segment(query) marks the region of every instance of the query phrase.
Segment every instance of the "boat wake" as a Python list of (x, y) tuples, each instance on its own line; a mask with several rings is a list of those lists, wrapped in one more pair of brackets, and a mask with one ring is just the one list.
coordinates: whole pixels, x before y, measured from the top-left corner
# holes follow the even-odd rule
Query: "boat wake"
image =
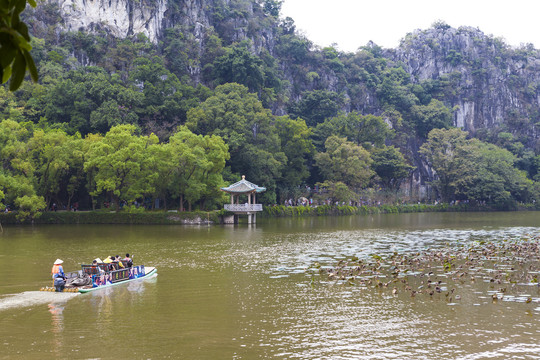
[(0, 298), (0, 311), (2, 311), (14, 308), (30, 307), (40, 305), (55, 303), (65, 303), (70, 299), (80, 294), (76, 293), (62, 293), (38, 291), (28, 291), (17, 294), (10, 294)]

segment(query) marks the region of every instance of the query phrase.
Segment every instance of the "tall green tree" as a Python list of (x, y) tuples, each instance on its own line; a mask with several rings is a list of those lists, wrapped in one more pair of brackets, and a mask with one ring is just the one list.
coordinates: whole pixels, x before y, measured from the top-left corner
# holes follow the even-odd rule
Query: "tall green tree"
[(228, 146), (231, 158), (228, 163), (231, 167), (232, 172), (238, 176), (243, 174), (251, 181), (267, 188), (269, 190), (260, 197), (268, 203), (275, 203), (276, 179), (280, 178), (281, 172), (287, 160), (280, 146), (280, 140), (274, 125), (274, 119), (270, 111), (264, 108), (255, 94), (250, 93), (247, 87), (237, 84), (226, 84), (217, 87), (214, 94), (196, 108), (191, 109), (188, 113), (187, 127), (195, 133), (220, 136)]
[(42, 210), (44, 210), (46, 205), (43, 198), (37, 194), (34, 186), (35, 172), (35, 166), (29, 153), (27, 143), (33, 132), (33, 126), (27, 123), (25, 124), (18, 123), (9, 119), (0, 122), (0, 159), (1, 163), (0, 172), (0, 191), (3, 202), (0, 206), (2, 209), (7, 205), (18, 211), (17, 218), (22, 221), (40, 216)]
[(312, 91), (303, 92), (301, 100), (296, 103), (291, 104), (289, 108), (289, 113), (292, 118), (296, 118), (299, 117), (305, 120), (308, 126), (313, 127), (322, 122), (337, 115), (344, 102), (343, 96), (335, 92), (324, 90), (316, 90)]
[(459, 170), (458, 154), (457, 150), (467, 143), (467, 135), (468, 133), (456, 128), (447, 130), (443, 129), (435, 129), (430, 132), (427, 140), (421, 147), (419, 152), (426, 158), (428, 163), (436, 173), (435, 179), (432, 183), (444, 203), (454, 199), (455, 190), (455, 182), (459, 176)]
[(372, 178), (375, 174), (371, 168), (372, 160), (370, 154), (363, 147), (350, 142), (345, 138), (335, 136), (330, 136), (325, 143), (326, 152), (315, 154), (315, 161), (325, 179), (336, 182), (340, 181), (354, 189), (360, 189), (367, 186)]
[(452, 113), (440, 100), (432, 99), (428, 105), (417, 105), (413, 106), (411, 111), (412, 117), (417, 134), (425, 139), (432, 129), (437, 129), (442, 128), (446, 129), (452, 126)]
[(465, 146), (459, 149), (459, 159), (461, 175), (455, 180), (457, 197), (475, 201), (480, 201), (505, 207), (516, 201), (530, 202), (532, 198), (532, 181), (526, 177), (526, 173), (514, 167), (516, 157), (507, 150), (491, 144), (484, 143), (477, 139), (470, 139)]
[(372, 168), (378, 176), (383, 187), (397, 192), (403, 181), (408, 177), (410, 171), (414, 168), (407, 163), (402, 153), (393, 146), (386, 146), (381, 148), (377, 148), (372, 151), (371, 156), (373, 161)]
[(226, 54), (218, 58), (214, 63), (214, 73), (220, 84), (229, 83), (236, 83), (244, 85), (252, 92), (257, 92), (263, 89), (264, 81), (264, 69), (262, 60), (255, 55), (251, 54), (249, 50), (244, 46), (237, 45), (230, 48), (226, 49)]
[(420, 151), (426, 158), (437, 174), (433, 184), (444, 201), (457, 200), (470, 200), (507, 207), (516, 201), (531, 201), (533, 196), (533, 182), (527, 178), (525, 172), (521, 171), (514, 167), (516, 157), (511, 153), (492, 144), (488, 144), (476, 139), (466, 139), (467, 133), (459, 129), (435, 129), (430, 132), (427, 142), (421, 147)]
[(224, 184), (221, 174), (229, 157), (228, 148), (224, 141), (217, 135), (208, 136), (197, 135), (193, 133), (186, 127), (180, 127), (178, 131), (171, 137), (167, 146), (171, 157), (171, 167), (174, 175), (170, 178), (169, 189), (174, 198), (179, 198), (179, 207), (180, 211), (184, 211), (184, 202), (187, 201), (189, 211), (191, 211), (194, 203), (200, 200), (207, 200), (218, 195), (219, 188)]
[(149, 146), (158, 142), (156, 135), (140, 136), (135, 135), (136, 127), (132, 125), (120, 125), (114, 127), (99, 141), (91, 143), (84, 164), (85, 169), (96, 169), (94, 181), (96, 186), (91, 192), (94, 197), (104, 191), (110, 195), (118, 210), (121, 199), (130, 203), (146, 194), (151, 194), (154, 190), (153, 185), (157, 175), (153, 170), (151, 165), (153, 160), (147, 150)]
[(314, 151), (314, 147), (310, 138), (312, 130), (308, 128), (305, 122), (301, 119), (292, 120), (287, 116), (276, 117), (275, 126), (281, 142), (281, 147), (287, 159), (286, 165), (283, 169), (281, 176), (280, 184), (288, 188), (296, 187), (302, 185), (304, 181), (308, 178), (310, 174), (308, 166), (308, 162), (312, 156)]
[(322, 150), (324, 143), (328, 137), (333, 135), (346, 138), (357, 145), (361, 145), (367, 149), (374, 147), (379, 147), (383, 146), (386, 140), (391, 139), (394, 135), (394, 130), (388, 126), (382, 117), (371, 115), (362, 115), (357, 112), (353, 112), (346, 114), (339, 114), (338, 116), (327, 119), (324, 122), (317, 125), (314, 131), (315, 144)]
[(82, 156), (80, 146), (82, 142), (80, 135), (71, 137), (61, 130), (52, 130), (46, 131), (42, 129), (35, 130), (32, 137), (28, 142), (28, 149), (31, 154), (35, 169), (35, 182), (37, 192), (44, 197), (48, 209), (52, 200), (59, 197), (58, 196), (63, 186), (66, 191), (76, 192), (75, 184), (80, 180), (80, 170), (82, 167)]

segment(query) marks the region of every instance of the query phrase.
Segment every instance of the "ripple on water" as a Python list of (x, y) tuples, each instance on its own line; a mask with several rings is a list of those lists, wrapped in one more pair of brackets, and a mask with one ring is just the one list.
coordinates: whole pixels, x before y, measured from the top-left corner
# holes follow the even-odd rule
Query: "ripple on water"
[(17, 308), (29, 307), (53, 303), (61, 303), (66, 302), (70, 299), (79, 295), (78, 293), (62, 293), (42, 291), (28, 291), (23, 293), (7, 295), (0, 298), (0, 311)]
[[(279, 283), (280, 291), (275, 294), (274, 305), (283, 315), (273, 320), (277, 328), (261, 335), (260, 343), (281, 343), (277, 358), (387, 359), (432, 359), (434, 351), (438, 358), (481, 358), (489, 353), (478, 348), (479, 343), (494, 349), (494, 354), (507, 354), (512, 350), (519, 354), (531, 354), (531, 344), (511, 345), (499, 327), (507, 326), (503, 316), (490, 320), (492, 308), (498, 306), (490, 297), (483, 297), (486, 301), (480, 304), (478, 300), (487, 290), (476, 291), (481, 281), (467, 288), (471, 296), (462, 296), (459, 301), (445, 301), (444, 294), (412, 298), (401, 290), (396, 297), (361, 286), (348, 286), (347, 282), (326, 281), (324, 276), (317, 277), (316, 285), (309, 285), (310, 279), (319, 275), (306, 272), (305, 268), (317, 262), (324, 269), (334, 266), (337, 261), (352, 256), (364, 259), (372, 254), (411, 253), (451, 246), (461, 246), (481, 241), (515, 240), (537, 229), (528, 228), (507, 228), (492, 230), (442, 230), (402, 231), (357, 230), (285, 235), (281, 235), (262, 246), (248, 249), (236, 248), (222, 260), (230, 265), (249, 259), (255, 263), (258, 270)], [(504, 300), (515, 304), (519, 301), (527, 301), (526, 293)], [(503, 298), (503, 294), (495, 290), (491, 293)], [(502, 266), (499, 270), (511, 272), (510, 268)], [(469, 324), (474, 317), (480, 324)], [(527, 329), (535, 328), (536, 324), (528, 324)], [(448, 291), (448, 286), (443, 286), (442, 292)], [(444, 271), (441, 265), (437, 271)]]

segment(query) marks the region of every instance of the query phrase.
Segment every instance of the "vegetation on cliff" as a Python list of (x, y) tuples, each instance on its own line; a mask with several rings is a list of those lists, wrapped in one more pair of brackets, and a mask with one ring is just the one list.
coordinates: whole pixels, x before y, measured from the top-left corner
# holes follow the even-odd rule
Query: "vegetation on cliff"
[(248, 179), (269, 189), (260, 199), (265, 204), (283, 203), (287, 199), (310, 195), (307, 189), (322, 188), (327, 201), (347, 202), (413, 200), (474, 201), (508, 208), (517, 202), (532, 202), (540, 199), (539, 84), (539, 52), (531, 46), (512, 49), (502, 41), (470, 28), (453, 29), (439, 22), (429, 29), (406, 35), (398, 49), (383, 49), (371, 42), (354, 53), (344, 53), (333, 47), (319, 48), (297, 32), (292, 19), (279, 19), (280, 0), (200, 1), (207, 6), (197, 9), (200, 22), (192, 25), (183, 0), (170, 0), (159, 42), (153, 44), (142, 33), (115, 39), (103, 24), (95, 24), (91, 31), (60, 32), (62, 13), (57, 1), (42, 3), (25, 18), (33, 36), (31, 53), (41, 77), (37, 83), (26, 82), (14, 93), (0, 86), (0, 150), (2, 157), (0, 188), (1, 205), (20, 210), (25, 216), (55, 204), (69, 208), (76, 202), (83, 208), (102, 207), (108, 201), (115, 206), (136, 201), (152, 205), (160, 198), (161, 207), (212, 209), (222, 203), (219, 187), (246, 175)]

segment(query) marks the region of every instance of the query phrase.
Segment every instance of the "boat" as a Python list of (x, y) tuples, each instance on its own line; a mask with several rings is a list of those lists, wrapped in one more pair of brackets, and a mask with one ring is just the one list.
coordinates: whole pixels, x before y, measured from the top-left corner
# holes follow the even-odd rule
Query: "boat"
[[(135, 265), (128, 267), (127, 263), (123, 262), (125, 267), (123, 269), (114, 263), (99, 263), (96, 265), (91, 265), (81, 264), (81, 270), (73, 272), (65, 273), (66, 277), (66, 285), (63, 292), (73, 292), (86, 293), (134, 281), (150, 278), (157, 274), (157, 268), (141, 265)], [(55, 291), (55, 287), (46, 287), (39, 289), (42, 291)]]

